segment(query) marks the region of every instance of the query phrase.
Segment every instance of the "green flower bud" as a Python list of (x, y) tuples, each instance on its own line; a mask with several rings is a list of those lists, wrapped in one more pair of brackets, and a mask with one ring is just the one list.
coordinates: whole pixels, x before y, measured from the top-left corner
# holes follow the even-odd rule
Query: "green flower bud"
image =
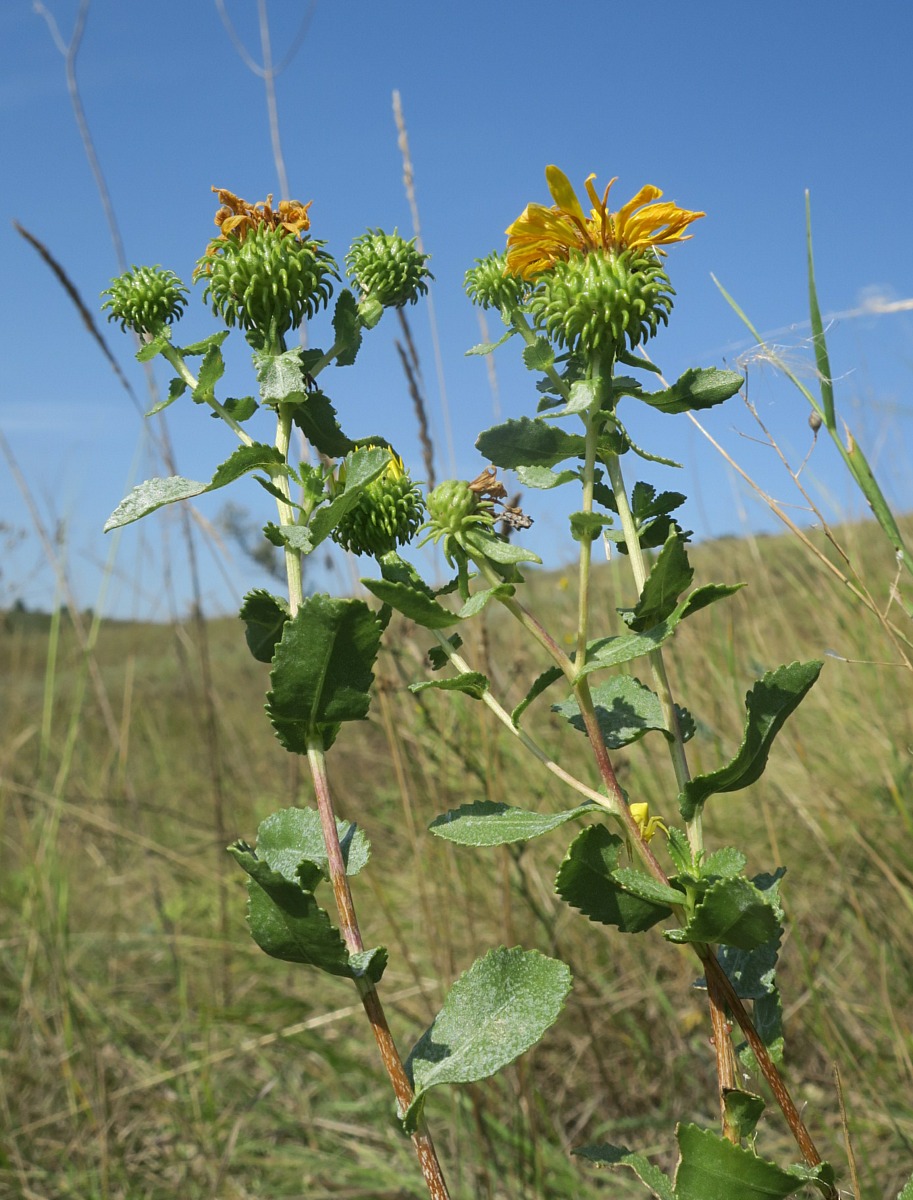
[(619, 254), (573, 254), (567, 262), (559, 261), (536, 278), (539, 286), (530, 298), (528, 306), (537, 328), (544, 331), (561, 346), (592, 353), (627, 344), (632, 349), (656, 334), (660, 323), (667, 324), (674, 293), (667, 276), (654, 256), (636, 251), (625, 251)]
[(354, 241), (346, 257), (348, 275), (354, 279), (365, 301), (377, 301), (384, 307), (402, 307), (407, 303), (415, 303), (419, 296), (426, 293), (428, 289), (426, 280), (433, 278), (425, 264), (429, 256), (415, 248), (415, 238), (407, 242), (395, 232), (389, 236), (379, 229), (369, 231)]
[(529, 287), (522, 278), (507, 271), (506, 264), (507, 254), (490, 253), (485, 259), (476, 259), (476, 266), (467, 271), (464, 280), (464, 290), (472, 302), (486, 309), (492, 308), (512, 310), (520, 306)]
[[(424, 504), (419, 487), (413, 483), (400, 458), (391, 449), (389, 463), (385, 472), (366, 486), (355, 505), (347, 512), (332, 533), (333, 539), (347, 550), (357, 554), (380, 556), (411, 540), (421, 524), (424, 513)], [(339, 475), (344, 477), (342, 467)]]
[(140, 334), (158, 334), (166, 325), (178, 320), (182, 316), (188, 290), (174, 273), (159, 266), (151, 267), (135, 267), (116, 278), (101, 295), (110, 297), (102, 306), (102, 310), (110, 308), (108, 320), (119, 320), (123, 331), (128, 327)]
[(424, 527), (427, 531), (420, 545), (424, 545), (430, 540), (436, 543), (443, 539), (443, 549), (448, 562), (453, 562), (455, 548), (462, 546), (462, 536), (474, 528), (489, 527), (494, 523), (491, 502), (474, 489), (467, 481), (449, 480), (441, 483), (427, 495), (428, 520)]
[(332, 278), (338, 278), (335, 261), (323, 248), (324, 243), (306, 237), (299, 239), (282, 228), (262, 224), (240, 236), (231, 233), (212, 242), (208, 253), (198, 262), (194, 278), (205, 277), (207, 281), (204, 293), (214, 312), (229, 327), (237, 325), (245, 331), (250, 342), (259, 349), (273, 346), (289, 331), (327, 304), (332, 293)]

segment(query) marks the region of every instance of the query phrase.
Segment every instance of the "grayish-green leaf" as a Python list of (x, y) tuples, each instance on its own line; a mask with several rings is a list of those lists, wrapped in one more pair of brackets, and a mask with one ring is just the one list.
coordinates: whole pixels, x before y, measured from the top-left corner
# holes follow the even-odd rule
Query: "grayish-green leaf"
[(714, 368), (694, 368), (687, 370), (670, 388), (654, 393), (642, 393), (637, 397), (660, 411), (671, 414), (710, 408), (725, 401), (738, 392), (744, 383), (744, 377), (735, 372)]
[(652, 903), (665, 906), (682, 904), (685, 900), (685, 893), (675, 887), (662, 884), (656, 879), (633, 867), (623, 867), (613, 871), (613, 880), (631, 894)]
[(543, 337), (539, 337), (531, 344), (526, 346), (522, 353), (523, 363), (532, 371), (545, 372), (554, 365), (555, 359), (554, 352), (549, 341)]
[(571, 987), (571, 972), (565, 964), (535, 951), (496, 948), (477, 961), (453, 984), (440, 1012), (409, 1055), (407, 1067), (415, 1086), (415, 1099), (405, 1119), (407, 1128), (420, 1110), (423, 1096), (430, 1088), (443, 1084), (469, 1083), (490, 1077), (538, 1042), (557, 1018)]
[[(289, 882), (298, 881), (300, 864), (305, 861), (316, 864), (325, 878), (329, 878), (328, 857), (318, 812), (314, 809), (291, 807), (274, 813), (263, 820), (258, 829), (256, 849), (257, 856)], [(355, 875), (367, 864), (370, 854), (370, 844), (368, 839), (355, 823), (336, 819), (336, 827), (347, 875)]]
[(598, 805), (589, 801), (573, 809), (557, 813), (548, 813), (525, 810), (501, 803), (483, 801), (457, 808), (439, 816), (429, 826), (431, 832), (446, 840), (463, 845), (482, 846), (493, 846), (528, 840), (545, 834), (567, 822), (598, 810)]
[(482, 433), (477, 440), (476, 447), (484, 458), (503, 469), (513, 469), (523, 466), (537, 466), (552, 467), (569, 458), (585, 456), (585, 437), (568, 434), (545, 420), (524, 417), (506, 422)]
[(579, 472), (571, 469), (556, 472), (546, 467), (521, 466), (516, 469), (516, 474), (519, 480), (524, 486), (544, 490), (548, 490), (579, 479)]
[(476, 592), (464, 603), (459, 612), (460, 619), (466, 620), (476, 615), (492, 600), (500, 596), (512, 596), (517, 589), (510, 583), (501, 583), (493, 587)]
[(224, 487), (242, 475), (257, 469), (282, 466), (284, 460), (277, 447), (255, 443), (238, 447), (228, 459), (220, 465), (209, 483), (194, 481), (178, 476), (165, 479), (154, 478), (136, 486), (118, 506), (105, 523), (104, 532), (126, 525), (163, 506)]
[[(625, 675), (614, 675), (591, 688), (591, 694), (600, 731), (608, 749), (616, 749), (631, 744), (653, 730), (658, 730), (669, 736), (659, 699), (656, 694), (633, 677)], [(572, 696), (562, 703), (552, 705), (552, 711), (559, 713), (577, 729), (585, 734), (586, 730), (577, 699)], [(690, 723), (682, 719), (683, 728), (688, 728)], [(684, 716), (683, 710), (679, 710), (680, 716)]]

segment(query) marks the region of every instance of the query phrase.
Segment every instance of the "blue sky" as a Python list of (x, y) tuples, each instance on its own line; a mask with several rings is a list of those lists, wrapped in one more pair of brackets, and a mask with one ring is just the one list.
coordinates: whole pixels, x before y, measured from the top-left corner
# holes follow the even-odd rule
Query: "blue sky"
[[(909, 311), (875, 315), (871, 301), (902, 302), (913, 295), (913, 249), (910, 238), (913, 7), (903, 2), (832, 0), (627, 4), (598, 0), (545, 3), (317, 0), (303, 44), (277, 83), (280, 129), (292, 196), (312, 204), (312, 231), (339, 257), (367, 226), (413, 232), (390, 103), (398, 88), (407, 122), (424, 240), (436, 279), (433, 290), (456, 473), (470, 478), (484, 466), (472, 443), (495, 418), (485, 363), (463, 352), (480, 339), (477, 313), (462, 294), (462, 276), (474, 259), (503, 244), (503, 230), (529, 200), (547, 201), (543, 168), (555, 161), (578, 186), (593, 171), (601, 184), (619, 175), (613, 197), (625, 200), (648, 181), (684, 207), (707, 210), (691, 242), (672, 248), (668, 266), (679, 297), (671, 326), (649, 348), (670, 379), (691, 365), (735, 364), (752, 342), (713, 284), (712, 272), (804, 372), (809, 364), (804, 249), (804, 189), (811, 190), (819, 293), (827, 315), (838, 402), (897, 509), (908, 509), (913, 317)], [(48, 269), (11, 227), (17, 219), (49, 247), (91, 306), (117, 268), (108, 229), (68, 100), (63, 59), (29, 0), (7, 0), (0, 8), (0, 231), (4, 268), (0, 300), (0, 427), (47, 527), (57, 533), (79, 603), (95, 606), (111, 541), (100, 532), (105, 519), (134, 482), (163, 471), (142, 422)], [(213, 183), (255, 200), (278, 190), (262, 82), (243, 63), (209, 0), (160, 0), (155, 6), (93, 0), (76, 67), (85, 111), (131, 262), (165, 264), (187, 279), (213, 228)], [(636, 441), (687, 464), (683, 472), (648, 467), (637, 474), (690, 495), (684, 521), (700, 538), (776, 527), (685, 419), (630, 416)], [(368, 340), (355, 365), (325, 382), (350, 437), (383, 430), (422, 475), (414, 418), (394, 348), (397, 324), (389, 315)], [(187, 569), (176, 520), (160, 512), (122, 533), (104, 606), (113, 615), (163, 618), (189, 604)], [(7, 463), (0, 460), (0, 522), (27, 535), (19, 542), (0, 530), (0, 608), (21, 597), (31, 608), (53, 604), (54, 581)], [(768, 490), (790, 503), (799, 500), (740, 400), (705, 418), (705, 424)], [(180, 474), (204, 480), (235, 446), (230, 434), (189, 402), (168, 409), (167, 420)], [(749, 369), (749, 396), (796, 464), (811, 445), (804, 400), (772, 370), (755, 362)], [(215, 557), (200, 541), (206, 611), (233, 612), (244, 592), (267, 578), (235, 551)], [(831, 447), (820, 442), (804, 474), (830, 518), (863, 511)], [(440, 476), (452, 474), (427, 305), (408, 310), (423, 364)], [(533, 413), (533, 383), (510, 344), (496, 355), (501, 417)], [(524, 505), (536, 519), (530, 542), (554, 566), (573, 554), (549, 494), (533, 494)], [(265, 493), (250, 481), (199, 503), (201, 518), (212, 522), (228, 499), (262, 522), (272, 517)], [(272, 1), (269, 8), (274, 57), (280, 61), (310, 4)], [(260, 59), (254, 0), (226, 0), (226, 8), (252, 57)], [(106, 324), (108, 342), (144, 401), (143, 380), (128, 339)], [(243, 341), (229, 357), (228, 394), (245, 395), (252, 387)], [(213, 331), (213, 319), (197, 301), (180, 328), (183, 342)], [(77, 0), (47, 0), (66, 40), (73, 28)], [(327, 345), (328, 318), (315, 319), (311, 343)]]

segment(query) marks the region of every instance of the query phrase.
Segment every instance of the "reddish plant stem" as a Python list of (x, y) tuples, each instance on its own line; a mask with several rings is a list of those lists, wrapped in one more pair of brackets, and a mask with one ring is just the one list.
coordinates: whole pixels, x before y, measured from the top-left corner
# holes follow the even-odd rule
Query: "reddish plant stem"
[(715, 974), (707, 972), (705, 976), (706, 980), (711, 1019), (718, 1083), (721, 1124), (724, 1136), (735, 1145), (741, 1142), (738, 1128), (731, 1120), (726, 1109), (726, 1097), (728, 1092), (737, 1088), (736, 1062), (731, 1037), (731, 1024), (727, 1018), (725, 1001), (721, 994)]
[[(342, 936), (350, 955), (364, 950), (339, 839), (334, 809), (325, 767), (324, 750), (316, 744), (309, 745), (308, 758), (314, 784), (322, 831), (327, 852), (330, 876), (339, 915)], [(400, 1113), (405, 1113), (414, 1099), (414, 1093), (387, 1022), (381, 1001), (373, 982), (365, 978), (357, 978), (355, 982), (377, 1043), (385, 1070), (390, 1080)], [(449, 1194), (430, 1134), (422, 1117), (411, 1138), (431, 1200), (449, 1200)]]
[[(697, 951), (704, 966), (708, 987), (714, 986), (737, 1021), (784, 1116), (808, 1166), (814, 1167), (820, 1165), (822, 1159), (777, 1067), (771, 1058), (750, 1017), (732, 984), (710, 947), (698, 945)], [(837, 1200), (837, 1189), (830, 1189), (825, 1194), (829, 1200)]]

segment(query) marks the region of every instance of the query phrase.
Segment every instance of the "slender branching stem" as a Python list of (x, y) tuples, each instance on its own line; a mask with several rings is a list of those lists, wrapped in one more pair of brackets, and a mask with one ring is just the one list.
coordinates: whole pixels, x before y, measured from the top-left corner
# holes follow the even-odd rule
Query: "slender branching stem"
[[(671, 735), (668, 746), (678, 788), (680, 793), (691, 778), (677, 713), (661, 647), (648, 654), (656, 691), (667, 728)], [(649, 574), (635, 521), (628, 502), (624, 478), (619, 456), (614, 454), (606, 454), (603, 460), (611, 483), (625, 540), (632, 573), (639, 594), (642, 590)], [(692, 853), (697, 854), (703, 850), (702, 818), (699, 810), (685, 825)]]
[[(328, 867), (339, 916), (341, 934), (350, 955), (364, 952), (364, 944), (358, 923), (341, 847), (326, 769), (325, 752), (321, 741), (312, 738), (308, 744), (308, 760), (314, 785), (322, 831), (328, 858)], [(414, 1099), (414, 1092), (391, 1033), (375, 984), (365, 976), (358, 976), (355, 983), (379, 1050), (384, 1068), (390, 1080), (400, 1113), (405, 1113)], [(434, 1200), (448, 1200), (449, 1194), (430, 1134), (422, 1117), (411, 1138), (430, 1197)]]

